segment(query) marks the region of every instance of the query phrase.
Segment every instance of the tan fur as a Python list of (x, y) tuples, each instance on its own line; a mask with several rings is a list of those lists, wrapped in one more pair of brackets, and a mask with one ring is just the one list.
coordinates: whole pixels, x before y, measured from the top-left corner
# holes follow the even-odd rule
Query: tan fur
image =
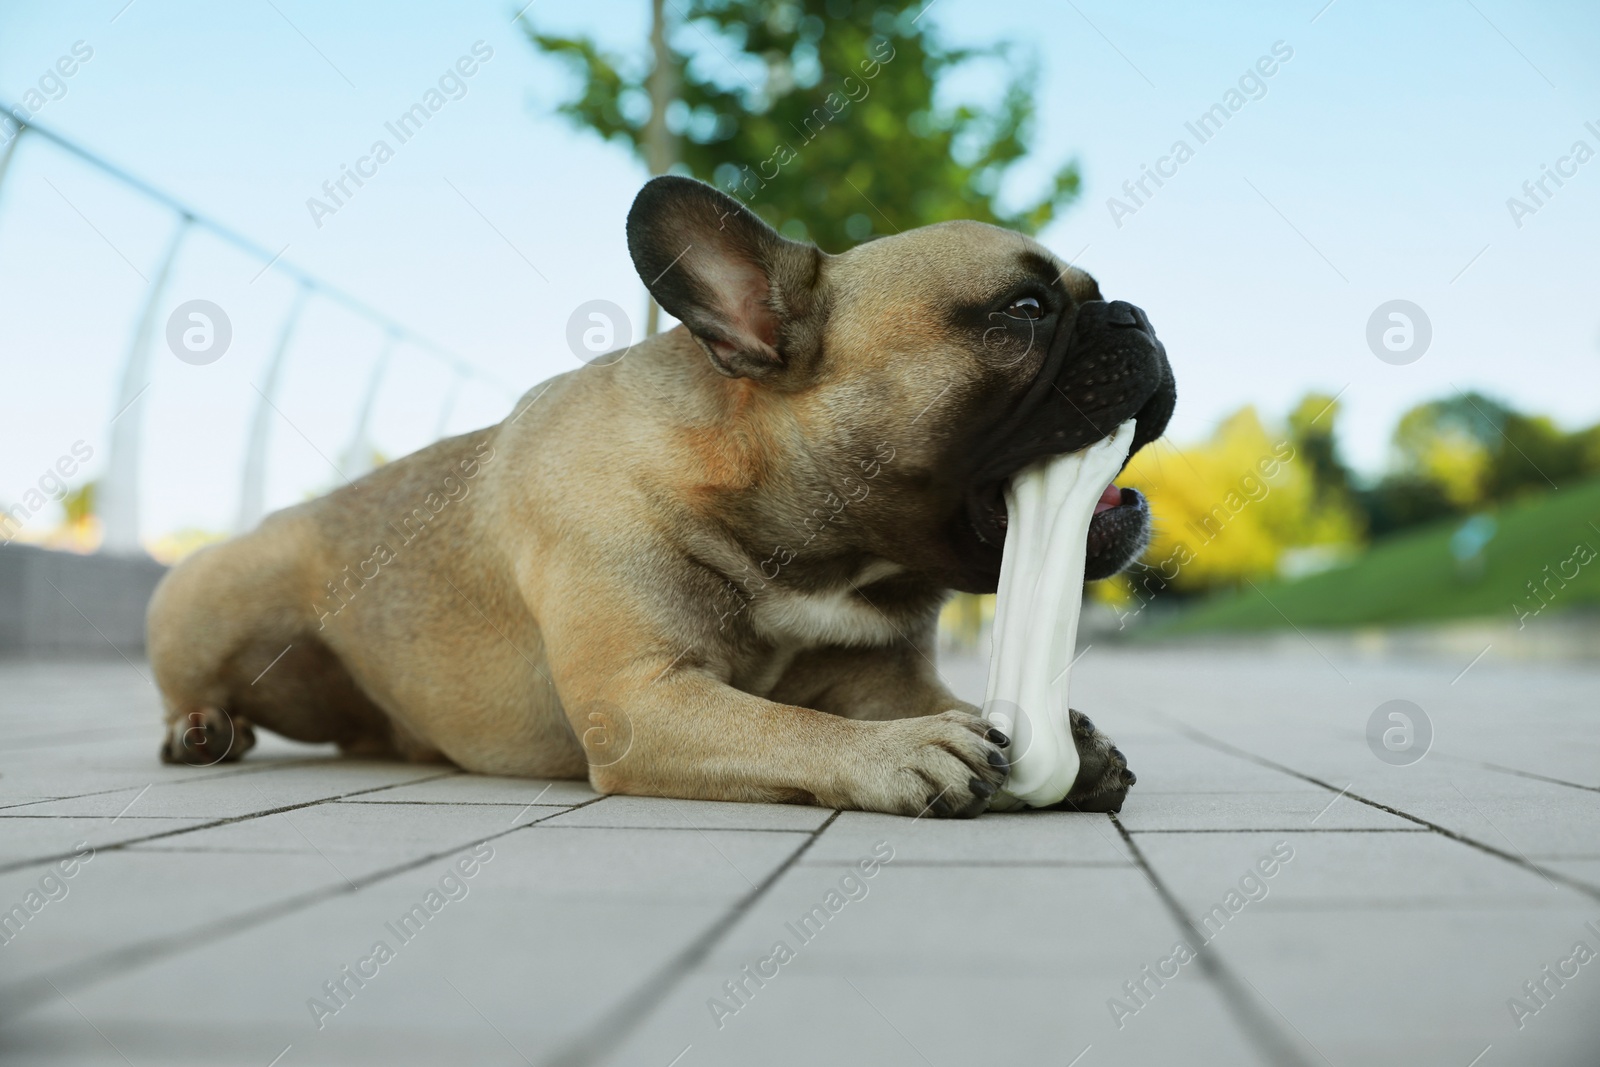
[[(256, 531), (196, 554), (166, 577), (149, 607), (150, 655), (166, 704), (171, 758), (238, 757), (243, 744), (182, 740), (197, 716), (265, 727), (299, 741), (337, 741), (349, 751), (448, 761), (478, 773), (587, 778), (601, 791), (726, 800), (802, 802), (901, 813), (973, 814), (1004, 775), (1004, 762), (973, 707), (950, 695), (933, 669), (933, 633), (949, 554), (932, 529), (953, 507), (952, 487), (939, 483), (940, 464), (984, 374), (969, 338), (954, 338), (941, 313), (952, 301), (1005, 286), (1020, 247), (1049, 255), (1024, 237), (975, 223), (947, 223), (876, 241), (823, 262), (817, 288), (829, 308), (817, 364), (805, 379), (771, 384), (719, 375), (683, 327), (644, 341), (612, 366), (585, 366), (528, 392), (501, 424), (436, 443), (327, 495), (273, 514)], [(1068, 289), (1088, 296), (1094, 281), (1063, 266)], [(1038, 363), (1034, 356), (1003, 372), (1023, 384)]]

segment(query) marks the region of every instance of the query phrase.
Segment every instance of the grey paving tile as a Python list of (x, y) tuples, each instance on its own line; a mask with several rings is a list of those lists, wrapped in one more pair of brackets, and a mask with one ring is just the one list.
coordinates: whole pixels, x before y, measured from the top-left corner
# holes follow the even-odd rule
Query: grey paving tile
[[(224, 1049), (223, 1062), (254, 1062), (263, 1067), (289, 1043), (295, 1047), (283, 1063), (319, 1065), (449, 1063), (524, 1065), (542, 1061), (613, 1008), (631, 985), (661, 967), (715, 921), (717, 909), (704, 905), (567, 901), (558, 908), (536, 893), (492, 893), (492, 864), (466, 899), (448, 905), (406, 944), (387, 925), (420, 901), (425, 880), (412, 889), (369, 900), (348, 898), (179, 957), (159, 961), (142, 972), (72, 993), (72, 1002), (136, 1064), (184, 1062), (183, 1049)], [(63, 1034), (87, 1029), (73, 1007), (51, 1003), (10, 1027), (9, 1046), (50, 1054)], [(324, 986), (371, 956), (379, 940), (388, 944), (394, 955), (358, 988), (347, 978), (344, 1005), (329, 997)], [(314, 997), (338, 1011), (319, 1019), (307, 1005)], [(596, 951), (597, 931), (605, 931), (606, 951)], [(208, 1031), (198, 1042), (188, 1036), (195, 1028)], [(216, 1062), (189, 1052), (190, 1062)]]
[[(1541, 908), (1489, 913), (1453, 910), (1322, 913), (1309, 923), (1305, 914), (1269, 911), (1238, 919), (1217, 942), (1222, 957), (1260, 991), (1271, 1007), (1316, 1047), (1310, 1062), (1388, 1067), (1415, 1067), (1418, 1063), (1466, 1065), (1482, 1054), (1479, 1067), (1492, 1063), (1581, 1067), (1592, 1063), (1600, 1034), (1600, 975), (1586, 974), (1593, 962), (1519, 1029), (1507, 1004), (1514, 996), (1527, 1000), (1522, 984), (1539, 977), (1541, 968), (1569, 955), (1575, 942), (1586, 937), (1583, 918), (1600, 914), (1600, 908)], [(1600, 938), (1587, 934), (1589, 947), (1600, 951)]]
[(1284, 793), (1140, 793), (1137, 784), (1130, 794), (1118, 819), (1131, 831), (1236, 830), (1314, 828), (1324, 830), (1387, 829), (1399, 831), (1425, 830), (1414, 822), (1325, 790)]
[(120, 819), (65, 817), (12, 818), (0, 827), (0, 866), (76, 851), (81, 843), (93, 849), (100, 849), (156, 834), (163, 834), (202, 824), (206, 820), (195, 818), (152, 818), (131, 816)]
[[(440, 768), (392, 762), (331, 760), (325, 765), (291, 765), (265, 773), (214, 777), (192, 782), (171, 782), (153, 785), (128, 812), (144, 816), (227, 818), (422, 780), (442, 774)], [(25, 813), (31, 816), (43, 815), (116, 816), (133, 800), (142, 786), (123, 790), (0, 811), (0, 817)]]
[(255, 759), (255, 752), (247, 763), (220, 764), (211, 768), (189, 768), (161, 764), (150, 752), (131, 753), (123, 746), (91, 761), (71, 762), (62, 759), (59, 750), (0, 755), (0, 802), (10, 805), (14, 798), (65, 798), (122, 791), (135, 792), (147, 785), (190, 785), (206, 781), (268, 773), (302, 763), (304, 756)]
[[(345, 880), (319, 856), (291, 854), (155, 853), (126, 849), (99, 854), (67, 881), (67, 895), (42, 907), (12, 941), (0, 948), (6, 962), (0, 985), (74, 964), (130, 946), (169, 937), (310, 891), (342, 885)], [(0, 876), (0, 901), (14, 903), (39, 886), (45, 871), (23, 870)]]
[(382, 793), (350, 798), (350, 802), (382, 804), (407, 803), (502, 804), (512, 805), (571, 806), (599, 797), (584, 781), (510, 778), (461, 774), (386, 790)]
[[(75, 1004), (136, 1062), (169, 1062), (168, 1052), (184, 1045), (185, 1021), (202, 1016), (213, 1033), (238, 1033), (270, 1046), (294, 1042), (296, 1062), (341, 1064), (375, 1062), (380, 1055), (400, 1056), (384, 1062), (415, 1062), (401, 1038), (416, 1033), (419, 1049), (438, 1049), (454, 1036), (473, 1063), (519, 1062), (495, 1036), (496, 1027), (528, 1057), (545, 1056), (613, 1008), (633, 987), (699, 937), (750, 887), (729, 859), (755, 880), (770, 874), (803, 835), (732, 831), (715, 835), (720, 849), (694, 849), (681, 833), (627, 830), (545, 831), (533, 827), (492, 842), (494, 856), (424, 923), (397, 932), (399, 921), (452, 871), (445, 862), (427, 865), (357, 894), (345, 895), (71, 995)], [(381, 940), (395, 955), (364, 985), (319, 1030), (308, 1004), (341, 969), (369, 956)], [(21, 1048), (51, 1049), (76, 1016), (64, 1005), (49, 1005), (31, 1014), (11, 1038)]]
[(526, 1067), (526, 1063), (480, 1020), (475, 1029), (464, 1019), (449, 1027), (439, 1018), (386, 1019), (378, 1026), (351, 1025), (308, 1037), (282, 1020), (264, 1021), (258, 1018), (228, 1020), (226, 1026), (184, 1026), (169, 1018), (138, 1019), (113, 1016), (93, 1026), (69, 1006), (57, 1003), (37, 1011), (10, 1027), (6, 1048), (7, 1067), (144, 1067), (153, 1063), (177, 1067), (267, 1067), (275, 1057), (287, 1052), (275, 1067), (324, 1064), (333, 1067), (420, 1064), (470, 1064), (485, 1067)]
[[(1526, 911), (1531, 908), (1580, 906), (1585, 898), (1569, 889), (1553, 885), (1538, 874), (1437, 834), (1337, 833), (1241, 833), (1237, 834), (1141, 834), (1135, 839), (1151, 866), (1197, 922), (1206, 915), (1217, 915), (1212, 928), (1231, 927), (1247, 914), (1281, 910), (1446, 909)], [(1222, 904), (1231, 915), (1218, 915), (1213, 908)]]
[[(827, 868), (791, 868), (772, 892), (744, 917), (628, 1043), (618, 1062), (665, 1062), (690, 1043), (697, 1063), (760, 1062), (759, 1049), (785, 1049), (786, 1061), (903, 1064), (981, 1062), (1002, 1047), (1006, 1058), (1026, 1063), (1068, 1063), (1091, 1044), (1110, 1062), (1158, 1063), (1198, 1044), (1215, 1050), (1220, 1063), (1260, 1063), (1198, 969), (1185, 971), (1133, 1018), (1115, 1016), (1107, 1003), (1146, 966), (1170, 955), (1180, 932), (1146, 880), (1132, 868), (901, 868), (893, 860), (869, 878), (841, 885), (842, 872)], [(845, 899), (827, 919), (830, 891)], [(729, 983), (744, 983), (737, 1000), (728, 992)], [(974, 986), (984, 1007), (973, 1007)]]
[(549, 825), (565, 827), (625, 827), (675, 829), (725, 830), (732, 829), (755, 830), (811, 831), (822, 825), (832, 813), (827, 809), (783, 804), (747, 804), (681, 800), (649, 797), (609, 796), (599, 802), (556, 817)]
[(1013, 813), (992, 813), (973, 820), (940, 820), (927, 817), (917, 819), (866, 812), (842, 812), (799, 861), (807, 865), (850, 865), (871, 856), (880, 842), (886, 842), (899, 863), (934, 863), (980, 865), (1011, 864), (1066, 864), (1125, 865), (1130, 861), (1115, 830), (1105, 816), (1061, 812), (1034, 811)]
[(803, 958), (795, 967), (833, 974), (915, 974), (930, 969), (964, 973), (1045, 976), (1062, 970), (1062, 952), (1069, 953), (1075, 968), (1137, 971), (1147, 953), (1166, 954), (1179, 930), (1142, 874), (1133, 867), (1013, 868), (898, 866), (898, 859), (882, 866), (868, 878), (837, 868), (795, 866), (744, 916), (710, 955), (703, 967), (718, 974), (770, 953), (775, 940), (786, 940)]
[(1550, 859), (1537, 857), (1535, 861), (1540, 865), (1562, 873), (1585, 882), (1589, 885), (1600, 887), (1600, 856), (1579, 859), (1571, 858)]
[[(0, 990), (152, 940), (175, 951), (81, 988), (10, 1023), (2, 1050), (7, 1063), (266, 1064), (292, 1043), (289, 1063), (543, 1062), (576, 1037), (625, 1022), (640, 1024), (608, 1063), (702, 1063), (956, 1063), (983, 1057), (1064, 1065), (1092, 1044), (1081, 1063), (1260, 1062), (1220, 987), (1190, 964), (1117, 1029), (1107, 1003), (1170, 951), (1181, 929), (1128, 858), (1109, 819), (1059, 813), (996, 815), (956, 823), (843, 813), (697, 964), (664, 984), (659, 1008), (633, 1019), (620, 1006), (786, 863), (831, 813), (816, 809), (610, 798), (494, 841), (497, 857), (319, 1032), (305, 1003), (440, 881), (443, 862), (349, 893), (330, 861), (361, 876), (481, 835), (494, 819), (511, 820), (549, 783), (458, 775), (422, 782), (443, 769), (345, 762), (267, 735), (243, 764), (202, 771), (156, 764), (157, 704), (126, 664), (19, 670), (0, 662), (0, 852), (20, 841), (25, 852), (42, 826), (104, 828), (147, 783), (153, 786), (114, 827), (175, 826), (384, 785), (385, 790), (291, 812), (302, 831), (257, 819), (97, 855), (0, 950)], [(1234, 914), (1208, 950), (1259, 992), (1258, 1016), (1318, 1064), (1429, 1064), (1508, 1063), (1588, 1065), (1600, 1036), (1600, 1006), (1587, 967), (1518, 1031), (1506, 1001), (1568, 951), (1600, 904), (1495, 857), (1429, 832), (1377, 832), (1394, 818), (1342, 799), (1307, 834), (1240, 832), (1291, 817), (1307, 822), (1333, 794), (1288, 774), (1198, 743), (1183, 725), (1600, 885), (1599, 794), (1484, 768), (1481, 760), (1596, 785), (1600, 730), (1591, 710), (1600, 669), (1520, 671), (1485, 661), (1453, 687), (1459, 667), (1291, 656), (1095, 648), (1075, 671), (1073, 701), (1119, 740), (1140, 775), (1123, 820), (1183, 907), (1204, 916), (1278, 839), (1297, 849), (1260, 898)], [(1392, 696), (1422, 704), (1436, 727), (1435, 751), (1410, 768), (1381, 765), (1366, 746), (1366, 717)], [(819, 906), (828, 921), (719, 1029), (706, 1003)], [(194, 932), (312, 892), (321, 900), (247, 931), (197, 939)], [(557, 783), (523, 821), (593, 797), (582, 783)], [(869, 881), (841, 881), (882, 840), (896, 856)], [(22, 900), (43, 872), (0, 875), (0, 903)], [(956, 663), (962, 693), (982, 695), (982, 662)]]
[(1480, 771), (1449, 770), (1449, 780), (1373, 788), (1372, 798), (1493, 846), (1519, 855), (1600, 853), (1600, 794)]
[(971, 975), (941, 969), (926, 974), (831, 976), (785, 970), (730, 1017), (721, 1014), (719, 1029), (707, 1004), (720, 990), (714, 976), (692, 976), (640, 1027), (611, 1062), (666, 1065), (688, 1046), (681, 1065), (840, 1064), (856, 1067), (902, 1067), (995, 1062), (1066, 1065), (1070, 1062), (1140, 1064), (1197, 1063), (1264, 1065), (1203, 978), (1189, 976), (1168, 986), (1119, 1031), (1105, 1005), (1109, 992), (1089, 977), (1062, 970), (1047, 976), (986, 975), (975, 1006)]
[(139, 851), (182, 852), (241, 852), (321, 855), (341, 875), (356, 880), (410, 858), (461, 847), (502, 833), (514, 825), (525, 825), (534, 812), (513, 825), (517, 807), (422, 805), (413, 806), (347, 805), (329, 803), (230, 823), (132, 846)]
[[(1600, 853), (1600, 794), (1491, 771), (1478, 767), (1426, 758), (1407, 767), (1365, 766), (1343, 778), (1328, 777), (1330, 784), (1377, 803), (1402, 811), (1508, 851), (1527, 855)], [(1352, 801), (1341, 800), (1328, 818), (1352, 805)]]
[(0, 799), (0, 811), (8, 807), (25, 806), (31, 804), (61, 798), (55, 794), (46, 795), (32, 794), (12, 794)]
[(1320, 787), (1300, 779), (1218, 751), (1164, 728), (1154, 727), (1124, 742), (1122, 736), (1112, 735), (1129, 755), (1130, 766), (1139, 777), (1130, 797), (1144, 798), (1159, 794), (1230, 793), (1264, 794), (1271, 793), (1317, 793)]
[(806, 842), (807, 834), (796, 831), (769, 832), (729, 830), (703, 831), (578, 828), (560, 826), (558, 817), (507, 838), (500, 850), (508, 859), (496, 869), (496, 883), (562, 898), (680, 901), (699, 904), (714, 899), (730, 905), (748, 893)]

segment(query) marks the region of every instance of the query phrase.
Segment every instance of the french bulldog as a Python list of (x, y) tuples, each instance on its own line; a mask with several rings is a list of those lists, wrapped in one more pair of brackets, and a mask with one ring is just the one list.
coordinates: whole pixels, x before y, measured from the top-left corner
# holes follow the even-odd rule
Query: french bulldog
[[(1167, 358), (1137, 308), (1103, 301), (1096, 281), (1025, 236), (986, 224), (952, 220), (873, 240), (835, 256), (781, 236), (736, 200), (694, 179), (665, 176), (644, 185), (626, 220), (629, 252), (649, 292), (681, 325), (530, 389), (502, 423), (435, 443), (321, 497), (271, 514), (253, 531), (190, 556), (165, 577), (148, 607), (148, 649), (167, 715), (164, 759), (198, 765), (240, 758), (261, 726), (302, 742), (335, 742), (347, 753), (450, 763), (473, 773), (588, 780), (601, 793), (807, 804), (908, 815), (976, 816), (1006, 779), (1009, 740), (943, 684), (934, 666), (936, 618), (950, 591), (993, 592), (1004, 538), (1003, 480), (1038, 455), (1081, 448), (1136, 418), (1135, 450), (1162, 434), (1175, 396)], [(1149, 510), (1137, 492), (1110, 486), (1090, 530), (1088, 574), (1103, 577), (1128, 563), (1146, 543)], [(1073, 712), (1082, 768), (1066, 807), (1115, 811), (1134, 778), (1110, 740)]]

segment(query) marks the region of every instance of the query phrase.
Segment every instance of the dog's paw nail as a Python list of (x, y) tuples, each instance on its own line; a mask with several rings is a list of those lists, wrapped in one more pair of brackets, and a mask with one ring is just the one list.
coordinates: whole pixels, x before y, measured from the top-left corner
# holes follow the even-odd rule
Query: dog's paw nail
[(1126, 763), (1126, 755), (1118, 748), (1114, 746), (1109, 751), (1111, 756)]
[(987, 799), (992, 796), (996, 791), (996, 787), (977, 778), (974, 778), (969, 781), (969, 789), (977, 796), (983, 799)]
[(1002, 747), (1008, 746), (1010, 742), (1009, 737), (998, 729), (990, 728), (985, 735), (986, 739), (991, 742)]
[(997, 751), (992, 750), (987, 753), (987, 760), (989, 764), (1003, 771), (1009, 771), (1010, 765), (1004, 755)]

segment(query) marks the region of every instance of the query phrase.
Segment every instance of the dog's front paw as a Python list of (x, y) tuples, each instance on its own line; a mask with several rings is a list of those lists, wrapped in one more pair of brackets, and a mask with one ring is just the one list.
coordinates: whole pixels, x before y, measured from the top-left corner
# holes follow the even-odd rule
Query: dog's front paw
[(980, 717), (969, 712), (953, 710), (936, 715), (895, 720), (877, 724), (882, 733), (870, 752), (866, 780), (850, 790), (853, 807), (902, 815), (970, 818), (981, 813), (1004, 782), (1011, 766), (1003, 750), (1010, 740)]
[(1110, 738), (1098, 730), (1087, 716), (1075, 710), (1069, 710), (1070, 723), (1080, 762), (1079, 771), (1071, 791), (1057, 808), (1085, 812), (1119, 812), (1129, 789), (1138, 779), (1128, 767), (1126, 758)]
[(160, 753), (161, 760), (166, 763), (177, 763), (203, 767), (226, 761), (239, 760), (256, 742), (253, 728), (247, 721), (216, 708), (204, 708), (177, 716), (170, 722)]

